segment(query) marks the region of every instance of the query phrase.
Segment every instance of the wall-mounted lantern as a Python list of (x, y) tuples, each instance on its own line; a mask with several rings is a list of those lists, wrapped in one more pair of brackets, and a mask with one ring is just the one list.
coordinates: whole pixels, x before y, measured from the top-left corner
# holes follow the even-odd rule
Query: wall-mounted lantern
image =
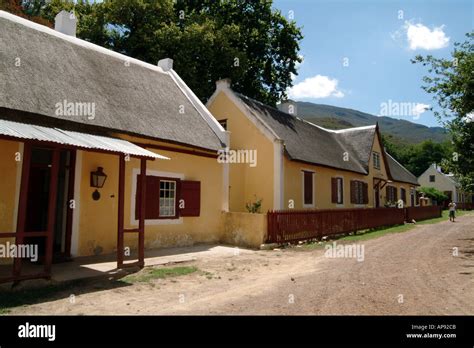
[(91, 172), (90, 181), (90, 186), (94, 188), (96, 188), (97, 189), (93, 192), (92, 197), (95, 201), (100, 199), (100, 194), (97, 188), (101, 188), (103, 187), (106, 180), (107, 176), (103, 171), (103, 167), (97, 167), (99, 168), (95, 171)]

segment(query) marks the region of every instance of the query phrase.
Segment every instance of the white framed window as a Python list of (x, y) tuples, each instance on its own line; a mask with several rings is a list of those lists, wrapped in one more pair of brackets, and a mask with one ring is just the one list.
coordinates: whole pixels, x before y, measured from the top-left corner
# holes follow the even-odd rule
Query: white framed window
[(176, 216), (176, 200), (177, 182), (173, 180), (160, 180), (160, 191), (159, 214), (160, 217), (172, 217)]
[(374, 151), (373, 154), (373, 165), (375, 169), (380, 169), (380, 155), (379, 153)]
[[(150, 207), (157, 213), (152, 217), (146, 217), (145, 222), (146, 226), (183, 224), (183, 217), (179, 216), (176, 206), (179, 201), (179, 194), (177, 191), (180, 187), (177, 183), (182, 182), (185, 178), (183, 173), (170, 172), (147, 169), (146, 175), (156, 178), (155, 180), (151, 180), (155, 183), (156, 190), (151, 204), (147, 203), (147, 211)], [(132, 175), (132, 187), (130, 197), (131, 201), (130, 210), (130, 226), (138, 226), (139, 222), (137, 212), (137, 201), (138, 187), (137, 183), (140, 172), (140, 168), (133, 168)], [(175, 193), (173, 198), (171, 194), (167, 197), (168, 193), (164, 190), (170, 191), (171, 187), (164, 187), (163, 195), (164, 197), (161, 197), (161, 185), (158, 181), (170, 181), (175, 182)], [(161, 202), (166, 203), (167, 207), (171, 205), (172, 199), (175, 199), (174, 212), (176, 214), (172, 215), (174, 208), (160, 209)], [(167, 216), (161, 215), (161, 213), (168, 214)]]

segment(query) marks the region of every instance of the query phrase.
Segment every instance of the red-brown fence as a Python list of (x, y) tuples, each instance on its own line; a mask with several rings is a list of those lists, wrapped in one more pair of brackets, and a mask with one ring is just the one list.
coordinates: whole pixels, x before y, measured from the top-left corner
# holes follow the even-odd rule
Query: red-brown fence
[[(268, 221), (268, 226), (267, 243), (281, 243), (292, 242), (316, 238), (317, 239), (327, 236), (342, 234), (366, 229), (392, 225), (403, 224), (406, 219), (407, 209), (389, 208), (368, 208), (366, 209), (343, 209), (321, 210), (289, 210), (269, 211), (267, 215)], [(422, 220), (427, 218), (440, 216), (441, 212), (441, 208), (428, 206), (429, 207), (416, 207), (410, 211), (411, 216), (416, 216), (415, 220)]]
[(458, 202), (460, 203), (456, 203), (456, 209), (465, 210), (474, 210), (474, 203), (464, 203)]
[(439, 217), (441, 216), (442, 212), (442, 207), (438, 206), (426, 206), (422, 207), (409, 207), (405, 208), (406, 214), (405, 213), (405, 218), (407, 222), (411, 222), (412, 220), (419, 221), (432, 218)]

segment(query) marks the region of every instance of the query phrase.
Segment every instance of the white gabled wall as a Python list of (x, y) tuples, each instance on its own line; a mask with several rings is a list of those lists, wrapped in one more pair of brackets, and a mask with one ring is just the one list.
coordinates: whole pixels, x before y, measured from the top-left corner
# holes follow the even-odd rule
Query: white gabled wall
[[(442, 192), (447, 191), (453, 191), (453, 200), (456, 201), (458, 200), (458, 194), (456, 186), (454, 182), (443, 173), (440, 173), (433, 165), (429, 165), (431, 166), (418, 178), (419, 185), (427, 187), (432, 187)], [(430, 182), (429, 179), (430, 175), (435, 175), (435, 182)]]

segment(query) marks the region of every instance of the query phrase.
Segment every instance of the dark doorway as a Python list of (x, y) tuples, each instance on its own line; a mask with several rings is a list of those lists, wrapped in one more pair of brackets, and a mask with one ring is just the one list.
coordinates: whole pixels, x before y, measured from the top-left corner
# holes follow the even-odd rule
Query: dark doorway
[[(50, 183), (53, 161), (53, 150), (49, 148), (32, 147), (31, 152), (31, 156), (29, 182), (28, 197), (26, 212), (26, 232), (30, 232), (43, 233), (47, 231), (48, 225), (48, 203), (51, 190)], [(53, 249), (53, 262), (67, 261), (70, 257), (70, 237), (72, 230), (72, 209), (69, 209), (70, 199), (72, 195), (74, 175), (73, 177), (75, 152), (70, 150), (61, 150), (60, 152), (58, 173), (56, 205), (54, 226)], [(40, 257), (38, 262), (43, 262), (46, 248), (45, 242), (47, 238), (41, 237), (31, 237), (26, 239), (26, 243), (37, 244)]]
[(381, 207), (380, 206), (380, 181), (378, 181), (374, 186), (374, 204), (375, 208)]

